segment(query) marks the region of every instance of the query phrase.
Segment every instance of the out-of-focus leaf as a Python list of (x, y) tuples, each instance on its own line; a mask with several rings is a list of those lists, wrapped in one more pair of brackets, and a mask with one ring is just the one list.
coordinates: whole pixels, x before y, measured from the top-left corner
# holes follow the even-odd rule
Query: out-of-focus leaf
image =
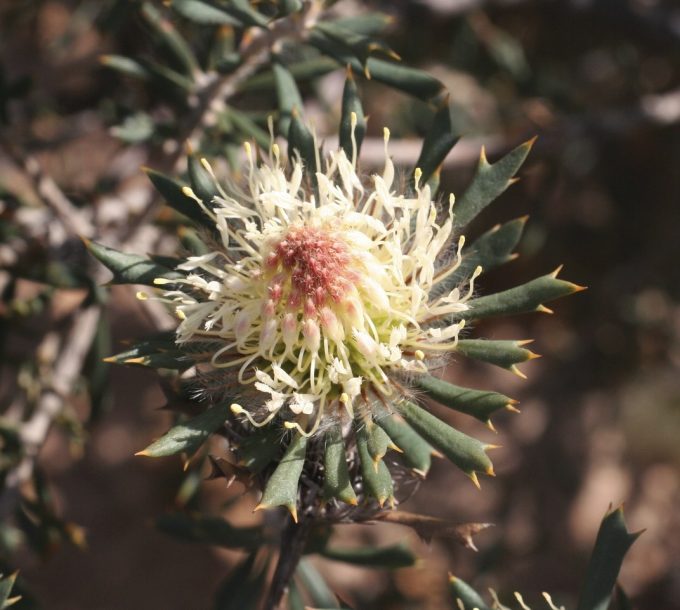
[(317, 571), (309, 560), (302, 558), (296, 570), (296, 574), (304, 588), (308, 593), (314, 607), (321, 608), (335, 609), (339, 608), (336, 597), (329, 588), (322, 575)]
[(104, 311), (99, 319), (96, 332), (85, 363), (84, 374), (88, 382), (88, 391), (90, 398), (90, 413), (89, 420), (96, 421), (102, 413), (109, 406), (110, 396), (108, 391), (110, 367), (104, 362), (104, 358), (111, 353), (111, 334), (110, 321)]
[(287, 605), (287, 610), (305, 610), (305, 604), (301, 594), (295, 582), (296, 581), (291, 581), (288, 588)]
[(175, 28), (171, 22), (167, 19), (150, 2), (144, 2), (141, 11), (142, 15), (147, 23), (149, 24), (163, 46), (167, 51), (170, 57), (174, 59), (177, 66), (188, 76), (192, 76), (200, 70), (196, 57), (188, 44)]
[(315, 28), (320, 31), (329, 38), (344, 46), (353, 54), (365, 65), (368, 58), (376, 53), (381, 53), (388, 57), (398, 59), (398, 57), (389, 47), (384, 41), (343, 27), (335, 21), (322, 21), (315, 23)]
[(186, 94), (193, 89), (193, 83), (189, 78), (177, 71), (167, 66), (145, 58), (140, 58), (139, 62), (149, 74), (154, 85), (162, 91), (167, 91), (174, 94), (173, 98), (185, 102)]
[(112, 135), (127, 143), (132, 144), (144, 142), (153, 136), (154, 132), (154, 123), (151, 117), (147, 114), (143, 112), (139, 112), (129, 116), (119, 125), (111, 128)]
[(485, 423), (490, 425), (490, 416), (500, 409), (513, 409), (517, 401), (498, 393), (474, 389), (458, 386), (430, 375), (425, 374), (414, 377), (414, 383), (431, 398), (444, 405), (466, 414), (470, 415)]
[(178, 231), (182, 246), (188, 250), (192, 255), (201, 256), (209, 253), (211, 248), (200, 238), (197, 232), (193, 229), (185, 226), (181, 226)]
[(473, 483), (478, 484), (476, 472), (493, 475), (493, 470), (491, 462), (485, 452), (489, 446), (453, 428), (425, 410), (408, 401), (401, 401), (396, 406), (398, 411), (414, 429), (472, 479)]
[(356, 84), (351, 69), (348, 69), (342, 98), (341, 117), (339, 135), (339, 142), (347, 157), (350, 161), (355, 162), (359, 155), (366, 129), (366, 122)]
[(258, 526), (250, 527), (236, 527), (220, 517), (210, 517), (199, 515), (188, 515), (180, 512), (162, 515), (156, 519), (156, 525), (158, 529), (183, 541), (221, 546), (225, 548), (255, 550), (265, 543), (262, 528)]
[(261, 509), (284, 506), (288, 509), (294, 519), (297, 523), (297, 501), (298, 483), (304, 465), (307, 441), (307, 437), (298, 433), (292, 439), (283, 457), (266, 484), (262, 498), (256, 509)]
[(335, 59), (342, 66), (350, 65), (355, 72), (364, 74), (377, 81), (426, 101), (430, 100), (441, 93), (444, 87), (440, 81), (423, 71), (408, 67), (400, 63), (369, 57), (366, 61), (364, 66), (360, 60), (334, 39), (330, 38), (320, 31), (315, 30), (310, 33), (309, 42), (323, 53)]
[(320, 554), (328, 559), (360, 566), (389, 569), (395, 569), (413, 566), (416, 561), (416, 557), (408, 546), (403, 543), (386, 547), (367, 547), (351, 549), (345, 548), (325, 548)]
[(18, 572), (17, 572), (5, 577), (0, 574), (0, 610), (3, 610), (10, 607), (21, 600), (22, 596), (18, 596), (10, 597), (18, 574)]
[(513, 183), (513, 178), (531, 150), (534, 140), (532, 139), (519, 146), (495, 163), (490, 164), (487, 159), (483, 148), (476, 173), (471, 184), (455, 205), (455, 220), (458, 227), (465, 226), (471, 221), (488, 205), (493, 201)]
[(199, 415), (173, 427), (167, 433), (136, 455), (155, 457), (162, 457), (184, 452), (191, 455), (207, 440), (209, 436), (221, 427), (225, 422), (230, 412), (228, 402), (210, 407), (204, 412)]
[(255, 609), (264, 589), (268, 565), (266, 561), (260, 568), (256, 566), (257, 553), (253, 552), (232, 571), (219, 587), (215, 600), (215, 610), (238, 610)]
[(607, 610), (620, 568), (626, 553), (641, 533), (632, 533), (628, 532), (621, 507), (609, 512), (602, 521), (588, 566), (576, 610)]
[(270, 135), (246, 114), (231, 107), (226, 110), (229, 119), (234, 127), (244, 136), (254, 139), (258, 146), (265, 150), (269, 149), (270, 143)]
[(487, 606), (477, 592), (469, 585), (464, 581), (459, 578), (449, 574), (449, 587), (455, 603), (459, 600), (463, 603), (465, 610), (471, 610), (475, 609), (480, 610), (492, 610), (488, 605)]
[(188, 156), (187, 161), (187, 166), (190, 183), (193, 191), (204, 203), (208, 208), (212, 207), (213, 198), (221, 195), (213, 177), (206, 167), (207, 161), (193, 154)]
[[(437, 274), (441, 279), (435, 278), (435, 286), (433, 290), (433, 296), (447, 293), (464, 281), (468, 279), (477, 267), (481, 266), (484, 273), (514, 259), (513, 251), (519, 241), (528, 217), (525, 216), (494, 227), (475, 240), (472, 245), (465, 249), (461, 263), (453, 272), (447, 274), (447, 268), (443, 269)], [(454, 205), (454, 215), (456, 209)]]
[(169, 206), (190, 219), (214, 230), (214, 224), (196, 201), (192, 198), (185, 194), (183, 185), (157, 171), (146, 168), (145, 172), (158, 192), (162, 196)]
[[(323, 56), (319, 56), (287, 64), (286, 67), (297, 83), (300, 82), (313, 79), (327, 74), (340, 68), (335, 60)], [(240, 88), (241, 91), (251, 91), (270, 90), (275, 84), (275, 76), (273, 70), (265, 70), (255, 75), (246, 81)]]
[(431, 465), (431, 456), (439, 453), (409, 426), (401, 415), (394, 413), (389, 413), (385, 410), (381, 410), (376, 420), (377, 424), (383, 428), (394, 442), (403, 452), (404, 459), (415, 471), (423, 477), (427, 474)]
[(128, 57), (117, 55), (105, 55), (100, 58), (100, 62), (106, 67), (124, 74), (128, 76), (145, 80), (149, 79), (151, 75), (149, 71), (140, 63)]
[(268, 26), (269, 20), (264, 15), (253, 8), (248, 0), (230, 0), (229, 4), (223, 6), (223, 8), (242, 23), (247, 26), (252, 26), (264, 28)]
[(294, 108), (300, 113), (303, 109), (303, 102), (296, 83), (295, 79), (286, 66), (276, 60), (272, 67), (275, 79), (275, 84), (279, 110), (279, 131), (285, 138), (289, 137), (289, 132), (292, 115)]
[(283, 15), (289, 15), (298, 12), (302, 9), (303, 5), (302, 0), (279, 0), (279, 9)]
[(477, 551), (473, 539), (474, 535), (493, 525), (489, 523), (470, 523), (456, 524), (447, 520), (401, 511), (384, 512), (377, 515), (376, 519), (412, 528), (424, 541), (428, 542), (435, 538), (452, 538), (467, 548)]
[(218, 7), (201, 0), (171, 0), (170, 5), (175, 11), (183, 17), (196, 23), (203, 25), (228, 25), (237, 26), (241, 25), (238, 19)]
[(85, 244), (90, 252), (113, 273), (112, 284), (140, 284), (153, 286), (155, 278), (164, 278), (170, 280), (184, 278), (183, 274), (163, 266), (143, 256), (125, 253), (85, 239)]
[(435, 115), (433, 122), (425, 137), (419, 157), (415, 165), (422, 171), (422, 183), (427, 183), (438, 169), (450, 151), (455, 145), (459, 139), (459, 128), (454, 116), (455, 109), (446, 98)]
[(333, 23), (342, 28), (359, 34), (370, 35), (382, 32), (387, 27), (393, 22), (393, 18), (384, 13), (376, 12), (367, 12), (359, 15), (347, 17), (342, 17), (334, 20)]
[(342, 432), (339, 424), (336, 424), (327, 431), (325, 439), (326, 439), (324, 455), (324, 469), (325, 473), (324, 482), (324, 497), (327, 499), (334, 498), (351, 505), (357, 505), (357, 499), (351, 484), (347, 464), (344, 444), (342, 436)]
[(239, 464), (255, 474), (259, 473), (275, 459), (279, 452), (281, 447), (281, 432), (272, 426), (259, 429), (248, 435), (242, 440), (237, 452), (239, 460)]
[(462, 314), (456, 314), (457, 319), (461, 317), (467, 320), (480, 319), (495, 316), (534, 312), (552, 313), (553, 312), (542, 304), (585, 289), (577, 285), (557, 278), (560, 268), (553, 272), (535, 279), (529, 282), (505, 291), (474, 299), (468, 302), (469, 309)]
[(537, 354), (523, 347), (523, 346), (532, 341), (498, 340), (459, 340), (455, 351), (467, 357), (489, 363), (507, 369), (520, 376), (524, 376), (515, 365), (537, 358)]
[(358, 452), (361, 464), (361, 471), (366, 493), (377, 500), (378, 504), (382, 507), (386, 501), (393, 502), (394, 496), (393, 484), (391, 475), (383, 460), (376, 462), (371, 455), (368, 448), (369, 442), (368, 432), (363, 424), (358, 424), (356, 432), (356, 439)]

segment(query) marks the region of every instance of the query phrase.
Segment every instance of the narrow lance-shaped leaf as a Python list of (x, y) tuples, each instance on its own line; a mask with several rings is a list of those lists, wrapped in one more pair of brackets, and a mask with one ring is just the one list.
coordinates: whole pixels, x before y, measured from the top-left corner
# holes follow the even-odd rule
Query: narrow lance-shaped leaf
[(328, 431), (325, 438), (324, 465), (325, 476), (324, 481), (324, 499), (334, 498), (351, 505), (357, 505), (356, 495), (351, 485), (346, 458), (345, 448), (340, 425), (335, 423)]
[(531, 150), (534, 140), (532, 139), (516, 148), (494, 164), (489, 164), (483, 148), (480, 158), (478, 168), (471, 184), (455, 205), (455, 220), (458, 227), (466, 225), (513, 183), (513, 178)]
[(339, 135), (339, 142), (348, 159), (353, 162), (358, 158), (360, 149), (365, 135), (366, 127), (366, 121), (351, 67), (348, 69), (342, 98), (341, 117)]
[(142, 6), (142, 15), (152, 28), (165, 48), (174, 59), (177, 65), (183, 69), (184, 73), (191, 76), (199, 71), (198, 63), (194, 54), (189, 45), (177, 31), (169, 20), (164, 17), (152, 4), (145, 2)]
[(359, 34), (370, 35), (381, 32), (393, 22), (393, 18), (387, 14), (379, 12), (366, 12), (356, 16), (342, 17), (334, 20), (334, 23), (343, 28)]
[(264, 538), (262, 528), (258, 526), (250, 527), (236, 527), (220, 517), (210, 517), (199, 515), (189, 515), (182, 513), (172, 513), (159, 516), (156, 520), (156, 525), (158, 529), (183, 541), (221, 546), (225, 548), (255, 550), (264, 543)]
[(606, 610), (625, 555), (640, 533), (629, 533), (624, 519), (622, 507), (608, 513), (604, 518), (599, 529), (594, 549), (587, 568), (584, 582), (576, 610)]
[(330, 589), (322, 576), (309, 560), (303, 558), (299, 563), (296, 571), (296, 575), (307, 592), (315, 608), (338, 608), (337, 598)]
[(240, 22), (236, 18), (219, 8), (201, 0), (171, 0), (170, 6), (181, 16), (196, 23), (203, 25), (230, 25), (239, 26)]
[(485, 452), (490, 446), (455, 429), (420, 407), (408, 401), (402, 401), (396, 405), (398, 410), (412, 427), (465, 473), (478, 486), (476, 472), (481, 472), (493, 476), (493, 469), (492, 464)]
[(243, 610), (249, 608), (256, 608), (263, 591), (268, 568), (268, 561), (258, 568), (256, 564), (257, 552), (252, 552), (247, 558), (234, 569), (220, 585), (215, 598), (215, 610)]
[(486, 604), (478, 593), (469, 585), (461, 579), (450, 574), (449, 577), (449, 587), (455, 603), (459, 599), (463, 604), (465, 610), (471, 610), (475, 609), (480, 610), (491, 610), (491, 608)]
[(294, 580), (290, 582), (288, 589), (287, 610), (305, 610), (305, 604), (303, 598), (297, 585)]
[(455, 351), (467, 357), (489, 363), (511, 371), (521, 377), (526, 377), (515, 365), (540, 357), (536, 354), (523, 346), (531, 342), (532, 340), (517, 341), (513, 340), (497, 340), (467, 339), (458, 341)]
[[(338, 69), (338, 64), (334, 59), (322, 56), (320, 56), (287, 64), (286, 66), (296, 82), (304, 81), (316, 78)], [(275, 77), (272, 70), (266, 70), (256, 74), (247, 80), (239, 89), (241, 91), (254, 91), (269, 90), (275, 85)]]
[(585, 289), (581, 286), (556, 278), (561, 267), (553, 272), (516, 287), (497, 293), (468, 301), (468, 310), (461, 313), (455, 314), (455, 318), (464, 318), (468, 320), (480, 319), (495, 316), (534, 312), (552, 313), (553, 312), (542, 304)]
[(279, 452), (281, 444), (281, 433), (274, 426), (257, 429), (245, 437), (238, 448), (237, 453), (239, 460), (239, 465), (244, 467), (256, 474), (260, 472), (266, 467), (275, 459)]
[(369, 441), (366, 426), (362, 424), (357, 427), (356, 436), (357, 447), (361, 465), (362, 477), (366, 493), (377, 500), (381, 508), (387, 500), (393, 503), (393, 485), (391, 475), (383, 460), (376, 462), (369, 452), (368, 445)]
[(237, 110), (230, 106), (225, 112), (228, 116), (235, 129), (245, 137), (254, 139), (257, 144), (264, 150), (268, 150), (270, 143), (270, 135), (245, 113)]
[(433, 297), (447, 293), (469, 278), (477, 267), (481, 266), (484, 273), (489, 271), (514, 259), (513, 251), (519, 241), (528, 217), (525, 216), (494, 227), (482, 235), (463, 251), (463, 258), (456, 270), (448, 274), (446, 267), (437, 274), (442, 277), (439, 281), (435, 275), (435, 285), (430, 296)]
[(0, 609), (8, 608), (22, 599), (22, 596), (18, 596), (10, 597), (13, 588), (18, 574), (18, 572), (14, 572), (8, 576), (4, 577), (0, 574)]
[(275, 80), (275, 85), (279, 110), (279, 133), (288, 138), (293, 109), (297, 108), (299, 112), (303, 107), (303, 102), (294, 78), (288, 69), (280, 61), (275, 61), (272, 66)]
[(245, 25), (266, 28), (269, 22), (269, 20), (261, 13), (252, 7), (248, 0), (231, 0), (228, 4), (223, 6), (224, 10), (228, 11), (233, 16)]
[(146, 80), (150, 78), (151, 74), (142, 64), (128, 57), (117, 55), (105, 55), (100, 57), (100, 63), (106, 67), (131, 77)]
[(301, 434), (295, 434), (282, 459), (267, 482), (265, 487), (263, 497), (255, 510), (270, 508), (277, 506), (285, 506), (292, 515), (293, 520), (297, 522), (297, 500), (298, 484), (304, 464), (307, 441), (307, 437)]
[(208, 170), (209, 166), (207, 160), (199, 157), (196, 155), (192, 154), (187, 157), (187, 166), (190, 183), (193, 191), (203, 202), (208, 208), (212, 208), (213, 198), (220, 195), (220, 193), (213, 176)]
[(424, 374), (414, 378), (415, 385), (423, 390), (429, 397), (446, 406), (466, 414), (470, 415), (492, 427), (490, 417), (497, 411), (501, 409), (515, 410), (513, 405), (518, 402), (499, 393), (474, 389), (458, 386), (430, 375)]
[(389, 436), (394, 442), (403, 452), (404, 459), (415, 471), (424, 478), (431, 466), (431, 456), (434, 455), (442, 456), (438, 452), (409, 426), (400, 414), (394, 413), (389, 413), (385, 410), (376, 417), (376, 423), (386, 431)]
[(422, 170), (422, 183), (427, 183), (435, 173), (459, 139), (459, 130), (453, 115), (455, 110), (446, 98), (436, 113), (432, 124), (425, 137), (419, 157), (416, 163), (416, 167)]
[(314, 136), (307, 126), (300, 117), (296, 109), (294, 109), (290, 122), (290, 128), (288, 134), (288, 140), (289, 156), (292, 157), (299, 155), (312, 177), (312, 180), (315, 186), (317, 181), (316, 172), (318, 171), (316, 146)]
[(416, 561), (416, 557), (408, 546), (404, 543), (400, 543), (395, 545), (380, 548), (368, 547), (350, 549), (346, 548), (326, 548), (320, 553), (325, 558), (358, 566), (393, 569), (413, 566)]
[(164, 435), (136, 455), (155, 457), (160, 457), (172, 455), (183, 452), (191, 455), (207, 440), (209, 436), (220, 428), (226, 420), (229, 414), (229, 402), (211, 407), (199, 415), (173, 427)]
[(156, 278), (164, 278), (168, 280), (184, 278), (183, 274), (159, 264), (148, 258), (138, 255), (125, 253), (89, 240), (84, 240), (86, 246), (91, 253), (105, 266), (113, 273), (112, 284), (140, 284), (152, 286)]
[(147, 175), (156, 189), (170, 207), (192, 220), (214, 230), (214, 224), (197, 201), (187, 194), (187, 187), (155, 170), (146, 168), (145, 171)]

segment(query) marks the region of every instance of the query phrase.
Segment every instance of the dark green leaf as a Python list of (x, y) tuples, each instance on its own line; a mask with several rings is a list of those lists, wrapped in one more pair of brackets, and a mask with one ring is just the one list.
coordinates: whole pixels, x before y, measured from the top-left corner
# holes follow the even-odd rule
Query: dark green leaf
[(577, 610), (607, 610), (614, 587), (625, 555), (640, 533), (632, 534), (628, 532), (621, 507), (608, 513), (604, 518), (601, 524), (593, 551), (586, 572), (585, 579), (578, 602)]
[(455, 351), (462, 354), (467, 357), (489, 363), (509, 370), (520, 376), (524, 376), (515, 365), (539, 357), (535, 353), (521, 346), (523, 346), (531, 341), (497, 340), (460, 340), (457, 345)]
[(254, 473), (259, 473), (273, 461), (279, 453), (281, 446), (281, 431), (273, 426), (258, 429), (247, 435), (243, 440), (238, 448), (239, 464)]
[[(347, 70), (347, 75), (343, 92), (339, 138), (339, 142), (347, 157), (350, 161), (354, 162), (358, 159), (361, 146), (365, 135), (366, 127), (366, 123), (361, 102), (351, 68)], [(355, 122), (353, 127), (353, 118), (354, 116)]]
[(427, 183), (437, 171), (450, 151), (459, 139), (459, 129), (454, 116), (455, 109), (446, 99), (435, 115), (433, 122), (424, 139), (420, 155), (416, 163), (416, 168), (420, 168), (422, 172), (421, 184)]
[(201, 0), (171, 0), (170, 6), (179, 14), (183, 17), (196, 23), (203, 25), (228, 25), (239, 26), (240, 22), (230, 14), (219, 8)]
[(265, 543), (262, 528), (258, 526), (250, 527), (235, 527), (225, 520), (218, 517), (210, 517), (199, 515), (188, 515), (181, 512), (162, 515), (156, 519), (156, 525), (158, 529), (183, 541), (201, 543), (221, 546), (225, 548), (255, 550)]
[(471, 221), (488, 205), (493, 201), (513, 183), (513, 178), (531, 150), (534, 140), (530, 140), (516, 148), (494, 164), (489, 164), (483, 149), (477, 170), (472, 182), (460, 199), (455, 204), (455, 220), (458, 227), (465, 226)]
[(216, 595), (215, 604), (215, 610), (255, 610), (258, 606), (258, 602), (264, 590), (268, 566), (266, 561), (261, 567), (257, 568), (255, 562), (258, 553), (253, 552), (229, 574), (220, 586)]
[(270, 145), (270, 135), (246, 114), (230, 107), (227, 111), (228, 116), (234, 127), (244, 136), (254, 139), (257, 144), (264, 150), (268, 150)]
[(275, 84), (279, 110), (279, 133), (285, 137), (289, 137), (290, 124), (294, 108), (300, 113), (303, 109), (303, 102), (296, 83), (295, 79), (286, 66), (276, 60), (272, 67), (275, 79)]
[(287, 606), (288, 610), (305, 610), (305, 604), (301, 594), (295, 582), (291, 580), (288, 591)]
[(483, 422), (489, 424), (491, 415), (500, 409), (511, 408), (518, 402), (498, 393), (467, 388), (455, 385), (430, 375), (424, 374), (414, 378), (415, 385), (424, 391), (429, 397), (446, 406), (470, 415)]
[[(335, 60), (320, 56), (288, 64), (286, 67), (297, 83), (298, 82), (313, 79), (327, 74), (339, 68), (338, 64)], [(240, 89), (242, 91), (251, 91), (270, 90), (275, 84), (275, 78), (273, 70), (259, 72), (244, 83)]]
[(17, 577), (18, 572), (15, 572), (8, 576), (4, 577), (0, 574), (0, 609), (8, 608), (13, 605), (21, 599), (21, 596), (10, 597), (13, 588)]
[(316, 143), (312, 133), (295, 111), (291, 118), (288, 139), (288, 151), (291, 158), (299, 156), (312, 177), (312, 183), (316, 186), (317, 181), (316, 172), (318, 171)]
[(257, 508), (260, 509), (284, 506), (289, 510), (293, 518), (297, 523), (297, 500), (299, 479), (304, 465), (307, 441), (307, 437), (297, 433), (291, 441), (282, 459), (265, 485), (263, 496)]
[(140, 284), (153, 286), (155, 278), (164, 278), (170, 280), (184, 278), (183, 274), (163, 266), (143, 256), (125, 253), (85, 239), (86, 246), (93, 255), (113, 273), (112, 284)]
[(181, 68), (185, 75), (192, 76), (200, 70), (198, 63), (189, 45), (177, 31), (169, 20), (162, 16), (161, 14), (152, 4), (145, 2), (142, 6), (142, 14), (144, 18), (156, 34), (160, 42), (174, 60), (177, 66)]
[(357, 425), (356, 435), (357, 447), (360, 459), (362, 477), (366, 493), (377, 500), (381, 508), (387, 500), (393, 503), (394, 497), (393, 485), (391, 475), (383, 460), (375, 461), (368, 450), (369, 436), (365, 424), (361, 423)]
[(188, 156), (187, 163), (188, 174), (192, 189), (208, 208), (212, 207), (213, 198), (221, 195), (213, 177), (206, 167), (208, 161), (193, 154)]
[(185, 186), (164, 175), (159, 172), (147, 168), (145, 171), (154, 186), (170, 207), (192, 220), (209, 228), (214, 229), (214, 224), (198, 203), (184, 192)]
[(358, 34), (369, 35), (375, 34), (381, 32), (393, 22), (393, 18), (385, 13), (375, 12), (366, 12), (359, 15), (339, 18), (332, 22), (341, 28), (354, 32)]
[(146, 80), (150, 78), (151, 74), (142, 64), (128, 57), (116, 55), (105, 55), (100, 58), (100, 62), (106, 67), (132, 77)]
[(398, 410), (412, 427), (472, 479), (474, 483), (478, 485), (476, 472), (481, 472), (493, 476), (493, 470), (491, 462), (485, 452), (489, 446), (453, 428), (422, 408), (408, 401), (402, 401), (396, 405)]
[(326, 558), (333, 560), (360, 566), (390, 569), (394, 569), (413, 566), (416, 561), (416, 557), (406, 544), (402, 543), (382, 548), (368, 547), (354, 549), (340, 548), (325, 548), (320, 554)]
[(264, 28), (268, 26), (269, 20), (262, 14), (253, 8), (248, 0), (230, 0), (229, 5), (224, 5), (224, 9), (246, 26), (252, 26)]
[(383, 428), (394, 442), (403, 452), (404, 459), (417, 473), (424, 477), (427, 473), (431, 465), (431, 456), (437, 453), (429, 443), (428, 443), (409, 426), (400, 414), (394, 413), (389, 413), (385, 410), (381, 409), (376, 418), (376, 423)]
[(324, 465), (325, 474), (324, 481), (324, 499), (334, 498), (351, 505), (357, 505), (357, 499), (351, 484), (347, 465), (344, 442), (340, 425), (335, 423), (328, 431), (325, 438)]
[(151, 117), (147, 114), (143, 112), (139, 112), (127, 117), (120, 125), (111, 128), (112, 135), (125, 142), (131, 144), (143, 142), (147, 140), (153, 136), (155, 126)]
[(229, 403), (225, 403), (210, 407), (204, 412), (197, 416), (175, 426), (145, 449), (137, 454), (152, 457), (162, 457), (184, 452), (191, 455), (207, 440), (209, 436), (220, 428), (225, 422), (230, 412)]
[(494, 268), (514, 259), (513, 251), (521, 236), (528, 217), (522, 217), (494, 227), (475, 240), (472, 245), (464, 250), (463, 258), (456, 270), (446, 275), (446, 268), (438, 273), (439, 279), (435, 276), (435, 285), (432, 296), (441, 295), (447, 293), (469, 278), (478, 266), (482, 266), (483, 272), (487, 272)]
[(495, 316), (534, 312), (553, 313), (543, 303), (560, 298), (584, 289), (572, 283), (556, 278), (560, 268), (552, 273), (540, 277), (522, 285), (497, 293), (468, 301), (469, 309), (462, 314), (456, 314), (457, 319), (462, 317), (466, 320), (480, 319)]

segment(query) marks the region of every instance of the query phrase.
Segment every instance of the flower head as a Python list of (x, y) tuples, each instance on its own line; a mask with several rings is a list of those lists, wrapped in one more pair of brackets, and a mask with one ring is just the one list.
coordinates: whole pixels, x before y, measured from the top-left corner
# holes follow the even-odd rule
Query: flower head
[(210, 361), (213, 367), (233, 371), (241, 385), (251, 384), (260, 392), (267, 411), (264, 419), (257, 420), (250, 410), (239, 409), (257, 426), (281, 414), (305, 435), (314, 433), (327, 415), (337, 418), (371, 395), (389, 397), (400, 377), (413, 371), (426, 372), (428, 358), (454, 348), (465, 321), (434, 327), (434, 321), (466, 310), (479, 269), (468, 279), (464, 292), (458, 288), (432, 299), (433, 287), (460, 266), (463, 236), (452, 249), (453, 196), (442, 211), (432, 199), (430, 186), (421, 184), (417, 171), (412, 192), (397, 188), (394, 167), (387, 152), (389, 132), (385, 130), (385, 166), (381, 175), (372, 175), (365, 185), (358, 174), (355, 160), (349, 160), (343, 150), (329, 153), (322, 170), (311, 175), (298, 158), (286, 168), (275, 143), (268, 158), (258, 164), (248, 143), (247, 186), (227, 185), (209, 206), (185, 188), (214, 222), (220, 241), (209, 254), (190, 257), (178, 267), (189, 275), (164, 295), (172, 301), (181, 320), (176, 339), (181, 344), (208, 337), (222, 342)]

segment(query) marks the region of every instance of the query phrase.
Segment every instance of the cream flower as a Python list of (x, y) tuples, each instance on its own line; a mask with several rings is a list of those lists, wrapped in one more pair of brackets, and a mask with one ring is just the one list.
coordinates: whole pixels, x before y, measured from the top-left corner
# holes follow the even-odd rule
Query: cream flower
[[(401, 373), (426, 370), (427, 358), (455, 347), (464, 321), (442, 327), (431, 327), (434, 320), (466, 310), (479, 267), (461, 292), (458, 288), (436, 298), (429, 298), (434, 286), (460, 266), (464, 237), (452, 249), (453, 197), (449, 201), (442, 224), (428, 185), (420, 185), (417, 170), (413, 194), (401, 193), (395, 186), (393, 165), (386, 151), (390, 133), (385, 129), (385, 165), (382, 175), (373, 175), (366, 187), (358, 175), (356, 164), (341, 150), (329, 153), (322, 171), (310, 176), (298, 159), (287, 169), (282, 162), (277, 144), (272, 146), (271, 158), (258, 165), (250, 145), (245, 145), (248, 162), (247, 188), (229, 184), (208, 207), (187, 187), (184, 192), (195, 199), (215, 224), (221, 245), (207, 255), (190, 257), (178, 267), (190, 274), (164, 296), (172, 301), (182, 321), (177, 330), (178, 344), (205, 337), (222, 340), (224, 344), (211, 358), (213, 367), (234, 370), (240, 384), (252, 384), (261, 392), (268, 415), (259, 422), (248, 410), (236, 405), (233, 411), (245, 414), (254, 425), (263, 425), (284, 409), (288, 427), (296, 427), (307, 436), (317, 429), (325, 413), (352, 412), (354, 402), (369, 394), (391, 396), (393, 380)], [(437, 260), (453, 249), (454, 257), (446, 266)]]

